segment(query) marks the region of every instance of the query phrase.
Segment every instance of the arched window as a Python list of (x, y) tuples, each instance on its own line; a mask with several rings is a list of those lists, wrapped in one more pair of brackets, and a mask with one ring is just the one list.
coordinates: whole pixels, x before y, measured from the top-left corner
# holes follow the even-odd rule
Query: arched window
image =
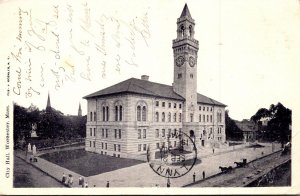
[(123, 114), (122, 108), (123, 110), (122, 105), (123, 104), (119, 101), (118, 100), (115, 104), (115, 121), (122, 121), (122, 112)]
[(181, 25), (180, 29), (181, 37), (184, 37), (185, 31), (184, 33), (185, 30), (183, 25)]
[(106, 121), (109, 121), (109, 108), (110, 107), (106, 106)]
[(217, 122), (222, 122), (222, 115), (221, 111), (218, 111), (217, 116)]
[(102, 107), (102, 120), (105, 121), (105, 107)]
[(169, 111), (168, 116), (168, 122), (171, 122), (171, 113)]
[(146, 106), (143, 106), (142, 111), (142, 121), (146, 121), (147, 111), (146, 110)]
[(119, 120), (122, 121), (123, 107), (121, 106), (119, 106)]
[(192, 26), (190, 24), (189, 29), (189, 36), (192, 36)]
[(143, 101), (139, 101), (137, 104), (137, 121), (146, 121), (147, 119), (147, 104)]
[(159, 122), (159, 113), (157, 111), (155, 114), (155, 121), (158, 122)]
[(141, 121), (141, 106), (137, 106), (137, 121)]
[(115, 121), (118, 121), (118, 106), (115, 106)]
[(166, 113), (162, 112), (162, 122), (165, 122), (165, 114)]

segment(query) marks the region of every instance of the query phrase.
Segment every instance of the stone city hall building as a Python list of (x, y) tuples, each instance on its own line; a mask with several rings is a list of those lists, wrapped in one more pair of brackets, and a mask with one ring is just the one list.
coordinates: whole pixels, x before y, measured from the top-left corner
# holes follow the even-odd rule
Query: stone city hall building
[[(191, 16), (187, 5), (185, 5), (181, 15), (177, 20), (177, 38), (173, 40), (174, 66), (174, 81), (172, 86), (162, 84), (149, 81), (149, 76), (143, 75), (141, 79), (131, 78), (119, 83), (91, 94), (84, 97), (87, 101), (88, 105), (85, 150), (102, 154), (119, 157), (138, 158), (145, 155), (148, 147), (159, 149), (167, 144), (167, 138), (168, 134), (177, 132), (183, 132), (190, 136), (195, 142), (197, 149), (208, 147), (221, 147), (225, 141), (225, 105), (201, 94), (197, 93), (197, 60), (198, 42), (194, 37), (194, 29), (195, 23)], [(173, 147), (178, 146), (179, 142), (172, 138), (169, 144)]]

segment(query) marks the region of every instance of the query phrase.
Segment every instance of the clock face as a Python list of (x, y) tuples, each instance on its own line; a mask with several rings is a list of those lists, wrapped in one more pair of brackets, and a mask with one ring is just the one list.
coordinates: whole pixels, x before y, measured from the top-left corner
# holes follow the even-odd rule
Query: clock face
[(176, 58), (176, 65), (180, 67), (181, 66), (182, 66), (185, 60), (183, 56), (180, 56)]
[(189, 65), (192, 67), (194, 67), (196, 62), (195, 58), (191, 56), (190, 58), (189, 56)]

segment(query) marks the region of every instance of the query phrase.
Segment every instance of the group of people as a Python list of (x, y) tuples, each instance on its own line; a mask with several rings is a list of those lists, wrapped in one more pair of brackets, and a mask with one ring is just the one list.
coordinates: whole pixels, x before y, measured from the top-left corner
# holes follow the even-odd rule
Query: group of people
[[(72, 187), (73, 183), (73, 177), (70, 173), (67, 177), (63, 172), (62, 181), (62, 183), (69, 187)], [(85, 181), (84, 177), (80, 176), (78, 181), (78, 185), (84, 188), (88, 188), (89, 186), (88, 187), (88, 183), (89, 182)], [(107, 181), (106, 187), (108, 188), (110, 185), (109, 186), (109, 181)], [(96, 185), (92, 186), (95, 187), (96, 187)]]
[(62, 183), (66, 185), (67, 186), (72, 187), (73, 183), (73, 177), (70, 173), (67, 177), (63, 172), (62, 181)]

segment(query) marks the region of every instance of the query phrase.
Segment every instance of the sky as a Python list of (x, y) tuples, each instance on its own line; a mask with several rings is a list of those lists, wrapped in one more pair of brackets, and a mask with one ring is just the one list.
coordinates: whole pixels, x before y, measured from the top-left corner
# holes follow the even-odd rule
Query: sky
[[(48, 1), (0, 1), (0, 17), (7, 19), (1, 21), (2, 27), (0, 33), (2, 40), (0, 54), (4, 64), (1, 68), (1, 91), (5, 94), (10, 88), (10, 96), (3, 98), (8, 101), (13, 101), (27, 108), (31, 103), (44, 110), (49, 92), (52, 106), (66, 114), (77, 114), (79, 103), (81, 103), (83, 114), (86, 114), (87, 102), (82, 97), (132, 77), (138, 78), (142, 75), (149, 75), (151, 81), (171, 85), (173, 80), (173, 61), (172, 40), (176, 38), (176, 23), (186, 2), (195, 23), (195, 37), (199, 42), (198, 61), (198, 79), (197, 88), (198, 92), (226, 104), (230, 117), (237, 120), (248, 119), (260, 108), (281, 102), (285, 106), (293, 110), (299, 108), (300, 82), (299, 72), (300, 48), (300, 6), (298, 0), (262, 0), (242, 1), (238, 0), (156, 1)], [(8, 72), (6, 66), (10, 66), (10, 82), (6, 81)]]

